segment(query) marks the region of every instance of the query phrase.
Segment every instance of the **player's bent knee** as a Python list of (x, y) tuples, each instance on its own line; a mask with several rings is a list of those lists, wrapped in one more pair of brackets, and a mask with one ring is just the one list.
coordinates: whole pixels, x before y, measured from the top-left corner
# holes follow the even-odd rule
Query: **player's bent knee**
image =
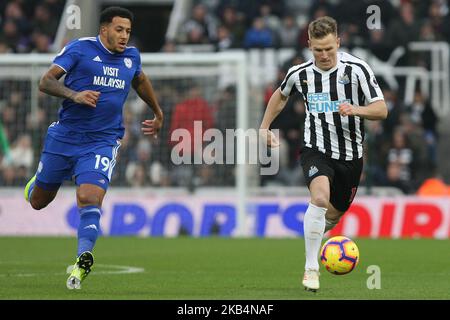
[(90, 194), (86, 192), (80, 192), (77, 194), (77, 198), (78, 202), (81, 206), (94, 205), (99, 205), (101, 196), (94, 194)]
[(328, 198), (324, 195), (316, 195), (311, 197), (311, 203), (318, 207), (325, 208), (329, 207), (328, 206), (328, 202), (329, 202)]
[(77, 193), (77, 200), (79, 205), (82, 206), (92, 205), (99, 206), (101, 202), (102, 197), (101, 194), (90, 189), (86, 189), (80, 188)]

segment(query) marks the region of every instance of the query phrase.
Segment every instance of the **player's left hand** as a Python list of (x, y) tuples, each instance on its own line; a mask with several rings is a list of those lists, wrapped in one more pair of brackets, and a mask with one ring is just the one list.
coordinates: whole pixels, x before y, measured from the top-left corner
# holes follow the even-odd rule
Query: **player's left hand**
[(150, 135), (154, 138), (156, 139), (159, 132), (162, 126), (162, 120), (155, 117), (153, 120), (145, 120), (142, 122), (143, 128), (142, 126), (142, 131), (144, 135)]
[(346, 102), (339, 104), (339, 114), (342, 116), (355, 116), (356, 114), (356, 107)]

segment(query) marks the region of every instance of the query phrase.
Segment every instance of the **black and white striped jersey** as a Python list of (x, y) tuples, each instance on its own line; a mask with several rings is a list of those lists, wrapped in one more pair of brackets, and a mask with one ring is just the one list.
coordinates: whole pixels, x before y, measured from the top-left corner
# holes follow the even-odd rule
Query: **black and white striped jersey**
[(339, 113), (339, 104), (346, 101), (353, 105), (364, 106), (378, 100), (384, 99), (383, 94), (377, 82), (373, 72), (366, 62), (350, 54), (343, 52), (337, 52), (337, 65), (328, 71), (321, 70), (314, 64), (314, 58), (302, 64), (291, 67), (280, 87), (283, 96), (289, 96), (298, 91), (303, 95), (306, 105), (306, 112), (304, 136), (304, 142), (305, 146), (319, 151), (334, 159), (345, 160), (357, 159), (363, 157), (364, 119), (356, 116), (342, 117)]

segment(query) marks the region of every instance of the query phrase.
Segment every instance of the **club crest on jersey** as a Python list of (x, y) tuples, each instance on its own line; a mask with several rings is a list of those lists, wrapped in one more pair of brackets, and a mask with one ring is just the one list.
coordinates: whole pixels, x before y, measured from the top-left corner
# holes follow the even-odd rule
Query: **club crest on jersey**
[(338, 82), (345, 85), (346, 83), (347, 85), (350, 81), (348, 75), (345, 73), (343, 73), (339, 78)]
[(129, 58), (124, 58), (124, 62), (126, 67), (129, 68), (133, 67), (132, 66), (132, 60)]

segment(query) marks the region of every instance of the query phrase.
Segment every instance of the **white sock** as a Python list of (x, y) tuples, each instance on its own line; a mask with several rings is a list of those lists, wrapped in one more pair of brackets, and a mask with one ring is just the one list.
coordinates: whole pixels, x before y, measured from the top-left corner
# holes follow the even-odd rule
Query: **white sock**
[(309, 202), (308, 208), (304, 216), (303, 224), (304, 228), (305, 246), (305, 253), (306, 257), (305, 270), (319, 270), (318, 256), (324, 232), (325, 226), (325, 215), (327, 210), (326, 208), (318, 207)]

